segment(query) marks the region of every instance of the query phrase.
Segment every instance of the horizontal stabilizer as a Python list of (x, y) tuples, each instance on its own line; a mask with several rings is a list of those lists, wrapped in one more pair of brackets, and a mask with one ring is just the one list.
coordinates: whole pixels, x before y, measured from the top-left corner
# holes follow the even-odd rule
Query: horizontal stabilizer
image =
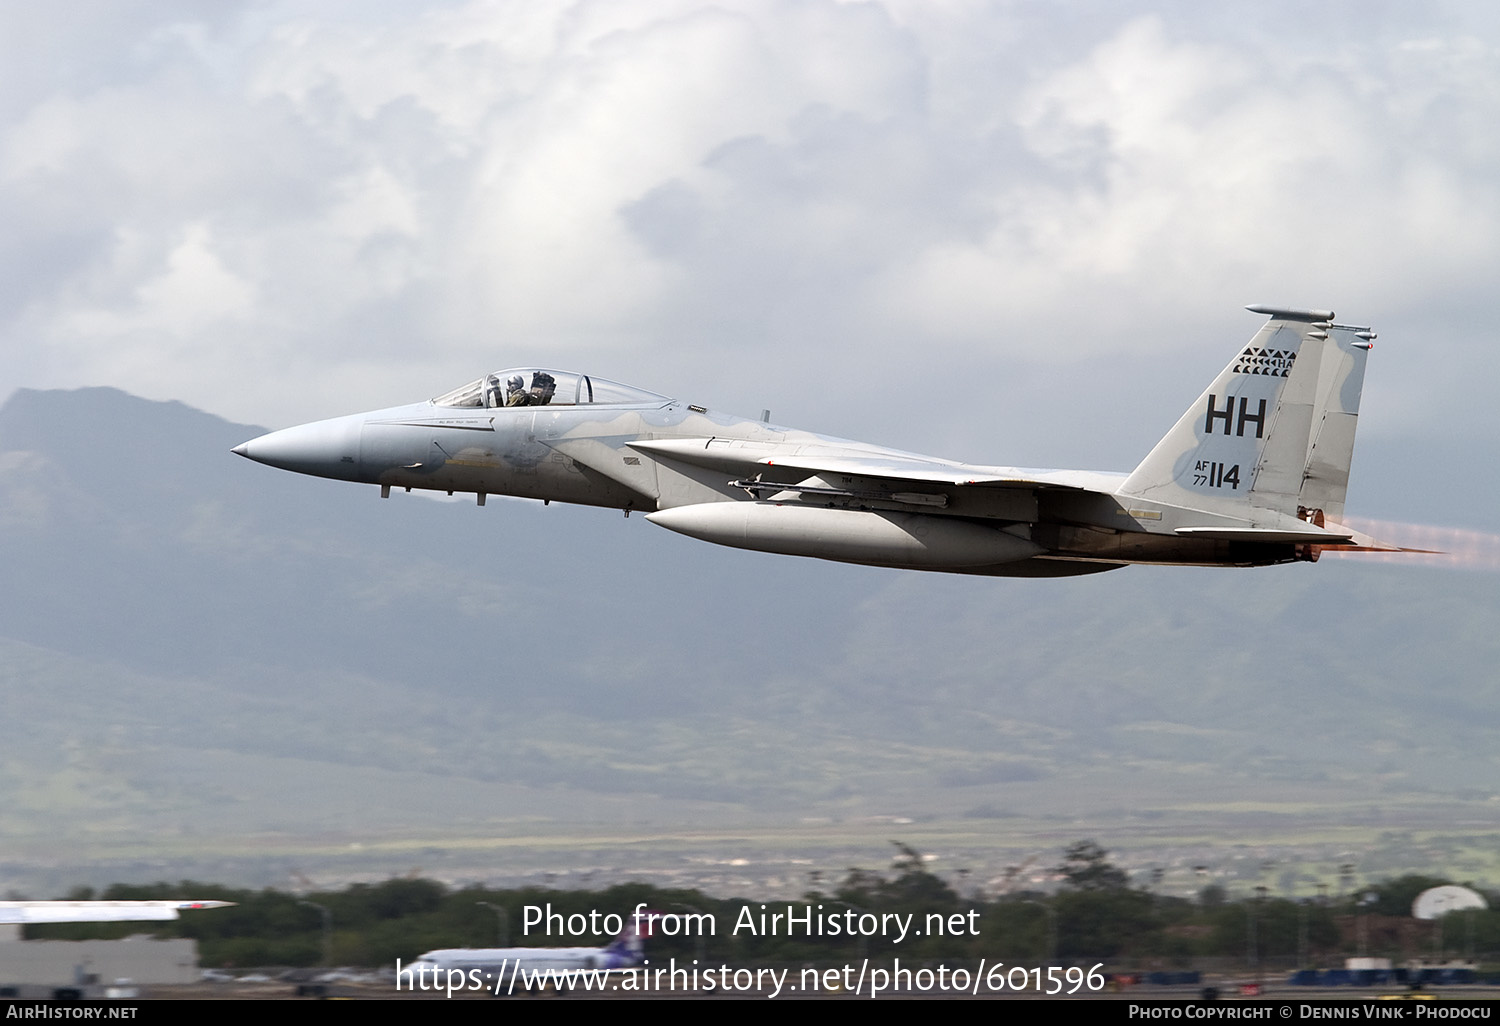
[(1174, 533), (1180, 536), (1231, 541), (1277, 544), (1315, 545), (1322, 549), (1343, 552), (1444, 554), (1439, 551), (1405, 547), (1384, 542), (1356, 530), (1339, 524), (1336, 528), (1318, 529), (1311, 525), (1305, 530), (1288, 530), (1281, 528), (1244, 528), (1194, 527), (1178, 528)]
[(1288, 530), (1280, 528), (1247, 528), (1191, 527), (1177, 528), (1174, 533), (1186, 537), (1233, 541), (1279, 544), (1303, 544), (1338, 545), (1352, 540), (1354, 532), (1341, 530), (1337, 531), (1310, 527), (1305, 530)]

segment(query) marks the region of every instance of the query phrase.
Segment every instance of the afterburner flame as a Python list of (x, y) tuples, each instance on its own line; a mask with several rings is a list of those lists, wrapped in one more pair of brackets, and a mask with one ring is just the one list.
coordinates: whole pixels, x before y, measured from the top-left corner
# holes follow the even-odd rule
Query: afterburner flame
[(1322, 554), (1323, 558), (1339, 557), (1410, 565), (1455, 567), (1460, 569), (1493, 571), (1500, 570), (1500, 534), (1460, 528), (1386, 521), (1348, 516), (1343, 522), (1348, 526), (1388, 543), (1408, 549), (1427, 550), (1415, 552), (1372, 552), (1366, 553), (1325, 549)]

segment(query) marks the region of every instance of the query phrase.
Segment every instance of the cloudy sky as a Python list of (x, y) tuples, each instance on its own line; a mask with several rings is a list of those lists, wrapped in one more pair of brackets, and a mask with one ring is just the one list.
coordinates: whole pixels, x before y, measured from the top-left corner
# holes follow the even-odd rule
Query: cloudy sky
[[(65, 0), (0, 7), (0, 390), (106, 384), (272, 427), (435, 395), (491, 369), (532, 363), (582, 369), (747, 415), (975, 462), (1129, 469), (1258, 325), (1243, 303), (1325, 307), (1378, 331), (1361, 438), (1410, 448), (1459, 438), (1453, 467), (1493, 466), (1500, 229), (1500, 15), (1477, 3), (1154, 4), (787, 0), (460, 0), (430, 3)], [(1492, 472), (1458, 489), (1495, 497)]]

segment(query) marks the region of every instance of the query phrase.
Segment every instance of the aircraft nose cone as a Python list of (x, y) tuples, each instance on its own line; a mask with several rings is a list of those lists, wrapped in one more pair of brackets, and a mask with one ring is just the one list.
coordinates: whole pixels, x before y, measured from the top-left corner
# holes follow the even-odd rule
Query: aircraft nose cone
[(252, 439), (234, 447), (231, 451), (248, 459), (284, 470), (345, 480), (357, 480), (359, 473), (360, 420), (356, 418), (340, 418), (283, 429)]

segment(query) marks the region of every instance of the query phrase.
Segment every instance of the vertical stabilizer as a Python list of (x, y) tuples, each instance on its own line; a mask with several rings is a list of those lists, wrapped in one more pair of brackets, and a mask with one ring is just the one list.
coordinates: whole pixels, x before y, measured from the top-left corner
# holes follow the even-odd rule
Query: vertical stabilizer
[[(1126, 480), (1119, 493), (1252, 520), (1257, 509), (1296, 515), (1316, 433), (1322, 428), (1319, 388), (1333, 312), (1250, 306), (1252, 312), (1267, 314), (1270, 318)], [(1329, 438), (1329, 449), (1337, 448), (1338, 427)]]
[(1321, 511), (1330, 522), (1342, 522), (1367, 356), (1376, 336), (1367, 328), (1333, 323), (1324, 348), (1318, 388), (1318, 415), (1313, 424), (1313, 433), (1299, 498), (1299, 505), (1305, 518), (1317, 521), (1316, 512)]

